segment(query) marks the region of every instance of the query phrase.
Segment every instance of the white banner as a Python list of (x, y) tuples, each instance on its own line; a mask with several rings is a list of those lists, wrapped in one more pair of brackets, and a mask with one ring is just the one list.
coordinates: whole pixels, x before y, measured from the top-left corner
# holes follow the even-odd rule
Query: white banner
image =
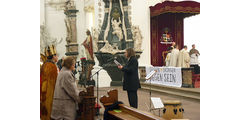
[[(153, 84), (159, 84), (169, 86), (177, 87), (181, 87), (182, 85), (182, 78), (181, 67), (146, 67), (146, 75), (148, 75), (151, 71), (155, 70), (157, 71), (153, 76), (151, 79), (151, 82)], [(150, 80), (146, 80), (146, 83), (149, 83), (150, 81)]]

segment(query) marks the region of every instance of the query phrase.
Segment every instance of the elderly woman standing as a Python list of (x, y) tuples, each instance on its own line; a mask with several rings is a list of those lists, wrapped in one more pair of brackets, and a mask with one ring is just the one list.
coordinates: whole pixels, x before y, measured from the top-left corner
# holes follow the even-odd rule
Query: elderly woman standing
[(130, 106), (136, 108), (138, 107), (138, 99), (137, 92), (138, 88), (141, 88), (139, 80), (138, 71), (138, 61), (136, 57), (135, 56), (135, 52), (132, 48), (128, 48), (127, 50), (126, 48), (125, 56), (128, 60), (128, 61), (125, 66), (118, 66), (119, 69), (124, 72), (123, 89), (123, 90), (127, 90), (128, 98)]
[(80, 97), (79, 96), (79, 91), (77, 88), (76, 80), (72, 72), (75, 68), (75, 61), (73, 57), (67, 56), (69, 57), (64, 58), (62, 65), (63, 66), (61, 70), (58, 75), (55, 88), (53, 102), (52, 109), (51, 118), (55, 120), (75, 120), (76, 118), (77, 113), (76, 112), (78, 106), (77, 103), (81, 101)]

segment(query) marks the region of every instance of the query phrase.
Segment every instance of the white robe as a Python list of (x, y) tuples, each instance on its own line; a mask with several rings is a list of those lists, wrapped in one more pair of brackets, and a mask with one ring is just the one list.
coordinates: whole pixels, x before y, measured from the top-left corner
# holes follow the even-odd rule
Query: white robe
[(177, 67), (177, 65), (179, 50), (175, 48), (174, 48), (171, 53), (170, 57), (170, 61), (169, 66), (176, 67)]
[(164, 66), (169, 66), (170, 63), (171, 53), (168, 53), (165, 59), (165, 61), (166, 65)]
[(177, 67), (189, 68), (190, 66), (190, 57), (188, 52), (186, 51), (188, 50), (182, 49), (179, 53), (178, 62)]

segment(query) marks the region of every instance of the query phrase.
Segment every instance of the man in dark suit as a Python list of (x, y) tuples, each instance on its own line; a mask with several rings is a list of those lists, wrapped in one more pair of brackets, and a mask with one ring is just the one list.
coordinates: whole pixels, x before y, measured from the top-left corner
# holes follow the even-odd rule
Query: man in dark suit
[(59, 69), (59, 72), (62, 68), (62, 64), (64, 57), (62, 57), (59, 61), (58, 59), (57, 65)]
[(138, 62), (136, 56), (135, 58), (135, 53), (133, 49), (131, 48), (127, 49), (126, 50), (125, 55), (128, 60), (127, 64), (124, 66), (118, 66), (119, 69), (124, 72), (123, 89), (123, 90), (127, 90), (129, 103), (131, 107), (137, 108), (138, 106), (138, 99), (137, 92), (138, 88), (141, 88), (139, 80), (138, 71)]

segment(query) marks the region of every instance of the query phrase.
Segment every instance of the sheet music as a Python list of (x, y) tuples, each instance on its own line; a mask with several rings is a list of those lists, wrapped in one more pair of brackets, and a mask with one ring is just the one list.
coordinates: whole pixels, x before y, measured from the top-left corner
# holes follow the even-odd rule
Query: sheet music
[(156, 72), (155, 70), (151, 71), (145, 78), (147, 80), (151, 78)]
[(116, 60), (114, 60), (114, 63), (118, 66), (123, 66)]
[(164, 105), (159, 97), (151, 97), (151, 100), (153, 104), (154, 108), (164, 108)]

